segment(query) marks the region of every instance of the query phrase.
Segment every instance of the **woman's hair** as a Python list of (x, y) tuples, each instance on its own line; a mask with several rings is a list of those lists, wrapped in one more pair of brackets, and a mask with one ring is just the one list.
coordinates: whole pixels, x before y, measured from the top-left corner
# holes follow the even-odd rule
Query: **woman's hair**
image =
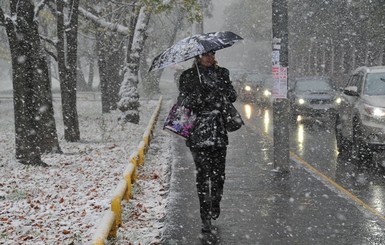
[[(195, 64), (200, 64), (201, 56), (202, 55), (197, 55), (199, 56), (195, 56), (194, 61), (192, 65), (192, 67), (195, 67)], [(214, 61), (214, 66), (217, 67), (218, 65), (218, 63), (216, 59)]]

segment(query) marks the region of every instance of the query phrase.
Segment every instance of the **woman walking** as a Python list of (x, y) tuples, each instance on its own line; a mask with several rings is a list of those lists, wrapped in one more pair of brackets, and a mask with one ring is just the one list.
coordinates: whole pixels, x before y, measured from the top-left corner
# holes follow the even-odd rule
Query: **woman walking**
[(202, 232), (210, 232), (214, 229), (211, 223), (211, 219), (218, 219), (220, 212), (220, 202), (222, 198), (225, 175), (225, 166), (228, 138), (223, 118), (223, 111), (225, 99), (232, 103), (236, 100), (236, 92), (231, 83), (229, 76), (229, 71), (225, 68), (218, 66), (215, 57), (215, 52), (209, 52), (195, 58), (193, 67), (187, 70), (182, 73), (179, 82), (179, 87), (180, 93), (178, 99), (182, 100), (185, 106), (192, 109), (197, 116), (196, 124), (191, 135), (186, 142), (192, 154), (196, 168), (196, 183), (200, 206), (200, 214), (202, 221)]

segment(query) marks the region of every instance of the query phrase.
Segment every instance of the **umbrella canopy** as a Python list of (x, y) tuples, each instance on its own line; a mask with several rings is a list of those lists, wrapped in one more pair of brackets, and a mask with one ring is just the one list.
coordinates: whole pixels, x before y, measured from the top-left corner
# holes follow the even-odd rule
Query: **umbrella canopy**
[(204, 34), (200, 34), (194, 35), (190, 37), (185, 38), (179, 41), (156, 57), (155, 57), (149, 70), (154, 70), (159, 69), (181, 62), (188, 60), (202, 54), (212, 51), (216, 51), (231, 46), (236, 42), (244, 39), (230, 31), (224, 31), (222, 32), (212, 32)]

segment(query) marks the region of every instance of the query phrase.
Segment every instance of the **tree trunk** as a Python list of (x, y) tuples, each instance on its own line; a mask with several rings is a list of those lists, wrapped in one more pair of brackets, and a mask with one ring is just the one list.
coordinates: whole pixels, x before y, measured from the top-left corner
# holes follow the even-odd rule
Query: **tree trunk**
[(89, 67), (88, 80), (88, 84), (91, 90), (93, 90), (94, 77), (95, 59), (95, 53), (97, 45), (95, 43), (92, 47), (92, 53), (88, 53)]
[(114, 40), (113, 46), (112, 44), (113, 49), (110, 55), (111, 55), (110, 59), (111, 80), (109, 88), (109, 93), (111, 97), (111, 102), (110, 106), (111, 110), (117, 110), (118, 107), (117, 104), (119, 101), (119, 91), (121, 82), (123, 79), (123, 75), (124, 75), (123, 71), (125, 56), (123, 51), (123, 47), (119, 46), (119, 43), (123, 43), (121, 35), (117, 33), (115, 33), (116, 38), (112, 39)]
[(352, 50), (353, 48), (351, 43), (347, 41), (344, 46), (345, 47), (344, 60), (344, 74), (346, 75), (350, 74), (353, 70), (354, 68), (353, 63), (354, 65), (352, 54), (353, 54)]
[(323, 48), (323, 44), (318, 42), (316, 44), (315, 55), (316, 53), (315, 62), (315, 74), (319, 76), (320, 75), (322, 74), (323, 56), (323, 52), (322, 54)]
[(326, 44), (325, 53), (325, 75), (332, 77), (332, 65), (333, 67), (332, 60), (333, 62), (332, 53), (332, 47), (330, 43), (328, 43)]
[[(42, 152), (45, 153), (49, 152), (62, 153), (59, 145), (54, 114), (52, 94), (51, 82), (49, 70), (46, 56), (43, 52), (45, 51), (40, 48), (40, 50), (35, 50), (40, 53), (34, 55), (35, 61), (33, 61), (41, 72), (42, 73), (37, 72), (37, 77), (40, 81), (40, 86), (38, 90), (39, 93), (40, 103), (38, 107), (40, 122), (40, 129), (38, 135), (40, 138), (40, 147)], [(40, 46), (40, 39), (35, 39), (39, 42), (38, 46)]]
[(119, 93), (120, 97), (120, 100), (118, 104), (118, 108), (123, 113), (119, 119), (125, 122), (138, 123), (140, 119), (139, 112), (139, 95), (137, 87), (139, 81), (138, 76), (139, 66), (139, 62), (140, 56), (143, 50), (144, 44), (146, 38), (145, 34), (152, 11), (152, 7), (142, 7), (137, 21), (135, 30), (134, 34), (135, 36), (132, 43), (131, 49), (129, 49), (130, 53), (129, 57), (127, 58), (127, 62), (123, 81), (121, 85)]
[(61, 91), (63, 114), (63, 120), (65, 128), (64, 135), (66, 141), (73, 142), (80, 140), (80, 135), (77, 110), (76, 101), (76, 94), (77, 64), (76, 66), (77, 58), (77, 39), (78, 17), (78, 10), (79, 0), (74, 0), (68, 5), (72, 8), (68, 10), (70, 18), (68, 27), (64, 24), (64, 7), (62, 1), (57, 1), (57, 9), (58, 17), (57, 15), (58, 57), (58, 62)]
[(119, 91), (120, 83), (123, 78), (122, 73), (122, 69), (124, 62), (124, 56), (122, 51), (122, 47), (118, 45), (122, 43), (120, 34), (107, 32), (102, 33), (98, 33), (97, 38), (98, 47), (99, 67), (100, 84), (102, 96), (102, 113), (108, 113), (112, 110), (117, 110), (117, 103), (119, 99)]
[(98, 61), (99, 75), (100, 84), (99, 84), (101, 92), (102, 113), (109, 113), (110, 111), (110, 99), (108, 93), (108, 79), (109, 75), (108, 66), (109, 61), (108, 60), (108, 51), (106, 50), (108, 46), (105, 44), (105, 40), (104, 39), (103, 34), (98, 33), (97, 36)]
[(330, 69), (330, 74), (333, 78), (334, 77), (335, 67), (335, 47), (333, 43), (331, 45), (331, 54)]
[(77, 90), (80, 91), (89, 91), (91, 90), (87, 82), (86, 81), (82, 67), (81, 61), (80, 60), (78, 56), (77, 59)]
[(57, 138), (53, 112), (51, 88), (46, 58), (43, 53), (38, 31), (38, 26), (34, 19), (34, 5), (29, 1), (11, 1), (11, 18), (5, 18), (1, 9), (0, 16), (5, 22), (11, 52), (12, 64), (12, 69), (15, 124), (15, 136), (16, 158), (23, 164), (39, 165), (48, 166), (41, 159), (41, 151), (60, 150)]

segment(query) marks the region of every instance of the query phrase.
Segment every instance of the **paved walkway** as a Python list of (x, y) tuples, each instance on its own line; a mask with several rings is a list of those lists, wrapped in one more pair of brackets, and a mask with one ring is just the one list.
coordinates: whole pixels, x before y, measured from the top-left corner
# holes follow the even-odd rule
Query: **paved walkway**
[(384, 222), (380, 220), (341, 192), (301, 165), (292, 160), (290, 176), (280, 177), (273, 173), (273, 149), (270, 141), (250, 127), (245, 126), (241, 130), (231, 133), (226, 168), (226, 179), (223, 200), (221, 204), (221, 217), (212, 223), (218, 228), (217, 234), (202, 234), (200, 230), (201, 226), (198, 199), (195, 186), (195, 169), (191, 155), (183, 140), (176, 138), (174, 145), (175, 157), (172, 167), (172, 171), (166, 229), (163, 235), (163, 244), (267, 244), (385, 244)]

